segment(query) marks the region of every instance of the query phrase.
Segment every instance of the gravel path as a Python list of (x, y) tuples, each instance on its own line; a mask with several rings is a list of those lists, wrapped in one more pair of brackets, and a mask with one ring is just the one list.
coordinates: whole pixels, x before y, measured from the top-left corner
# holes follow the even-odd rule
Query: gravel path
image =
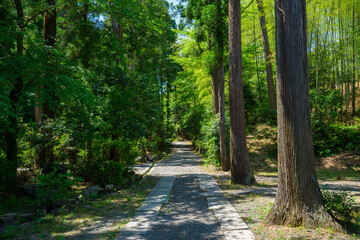
[(225, 197), (213, 177), (203, 172), (199, 166), (201, 157), (190, 151), (190, 143), (186, 142), (178, 142), (174, 144), (175, 152), (169, 160), (157, 163), (155, 167), (151, 169), (148, 175), (155, 177), (161, 177), (159, 182), (138, 210), (136, 215), (123, 229), (117, 239), (132, 239), (155, 240), (170, 239), (174, 240), (181, 239), (192, 239), (196, 240), (209, 239), (224, 239), (228, 240), (237, 239), (253, 239), (252, 233), (248, 230), (246, 225), (235, 209)]
[(224, 239), (220, 226), (215, 216), (207, 207), (206, 197), (203, 196), (200, 191), (199, 181), (196, 176), (188, 175), (184, 175), (182, 176), (178, 176), (174, 183), (170, 196), (169, 203), (163, 206), (155, 223), (150, 228), (144, 239), (151, 240), (185, 239)]

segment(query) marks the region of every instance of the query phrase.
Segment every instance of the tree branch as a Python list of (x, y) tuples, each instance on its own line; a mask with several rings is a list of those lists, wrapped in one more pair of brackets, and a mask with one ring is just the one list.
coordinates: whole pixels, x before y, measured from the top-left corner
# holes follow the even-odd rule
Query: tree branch
[(253, 0), (242, 10), (241, 14), (242, 13), (247, 9), (247, 8), (251, 6), (251, 4), (255, 1)]
[(65, 3), (69, 2), (71, 0), (67, 0), (63, 2), (56, 5), (51, 6), (48, 8), (44, 10), (37, 13), (28, 19), (26, 21), (23, 25), (22, 29), (26, 27), (29, 23), (31, 21), (37, 17), (38, 16), (52, 9), (53, 8), (55, 8), (64, 4)]

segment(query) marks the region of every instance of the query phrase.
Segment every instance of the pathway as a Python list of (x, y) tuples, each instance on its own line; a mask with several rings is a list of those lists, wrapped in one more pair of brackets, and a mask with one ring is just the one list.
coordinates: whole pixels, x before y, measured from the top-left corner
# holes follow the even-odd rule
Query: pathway
[(253, 235), (235, 209), (223, 194), (223, 193), (212, 176), (203, 172), (199, 167), (200, 157), (191, 152), (189, 144), (182, 142), (174, 143), (175, 152), (169, 160), (157, 163), (155, 167), (148, 173), (151, 176), (161, 177), (161, 179), (138, 210), (136, 214), (124, 228), (116, 239), (132, 239), (155, 240), (170, 239), (194, 239), (198, 240), (205, 239), (224, 239), (229, 240), (254, 239)]

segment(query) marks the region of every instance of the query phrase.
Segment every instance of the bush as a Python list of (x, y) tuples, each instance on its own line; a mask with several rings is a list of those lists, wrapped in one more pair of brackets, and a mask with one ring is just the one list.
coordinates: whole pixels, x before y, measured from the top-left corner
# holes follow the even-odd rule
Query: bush
[(207, 122), (203, 123), (201, 128), (202, 142), (203, 148), (205, 148), (206, 159), (206, 163), (210, 163), (215, 164), (220, 167), (220, 157), (219, 155), (220, 151), (219, 124), (219, 120), (218, 115), (216, 115)]
[(360, 141), (360, 126), (345, 126), (337, 124), (327, 124), (316, 119), (313, 123), (313, 138), (315, 154), (318, 156), (326, 156), (339, 153), (345, 151), (354, 150), (358, 149)]
[(89, 182), (103, 186), (109, 184), (120, 184), (123, 178), (123, 174), (125, 170), (126, 165), (122, 162), (116, 162), (112, 160), (93, 159), (89, 160), (85, 160), (79, 161), (74, 167), (73, 165), (73, 170), (75, 174), (82, 177), (85, 181)]
[(6, 156), (5, 152), (0, 148), (0, 193), (3, 192), (5, 192), (6, 188), (6, 177), (5, 179), (6, 173), (6, 169), (7, 165)]
[(202, 105), (198, 105), (198, 106), (191, 107), (188, 112), (184, 115), (183, 126), (183, 131), (184, 137), (191, 139), (195, 139), (200, 133), (201, 129), (201, 122), (205, 113), (204, 109)]
[(354, 201), (354, 199), (350, 196), (348, 192), (342, 191), (335, 191), (331, 192), (327, 190), (323, 190), (325, 191), (322, 191), (322, 196), (323, 200), (326, 210), (330, 212), (334, 217), (340, 221), (345, 223), (346, 224), (350, 223), (354, 218), (355, 209), (353, 205)]
[(83, 179), (76, 177), (74, 178), (69, 172), (63, 173), (58, 173), (55, 166), (53, 171), (47, 174), (42, 174), (38, 175), (35, 179), (35, 184), (39, 186), (39, 190), (38, 194), (42, 202), (53, 202), (66, 199), (73, 186), (78, 186), (78, 183)]
[(310, 99), (311, 109), (316, 109), (312, 114), (312, 118), (317, 120), (324, 121), (335, 122), (335, 121), (340, 115), (339, 111), (337, 111), (341, 108), (344, 101), (343, 97), (340, 92), (339, 90), (323, 90), (318, 94), (317, 95), (315, 90), (310, 90)]
[(113, 141), (113, 145), (117, 148), (119, 152), (119, 156), (120, 162), (122, 162), (126, 164), (126, 165), (130, 165), (135, 164), (135, 158), (139, 155), (137, 147), (137, 143), (129, 140), (123, 139), (119, 139), (121, 140), (117, 140)]

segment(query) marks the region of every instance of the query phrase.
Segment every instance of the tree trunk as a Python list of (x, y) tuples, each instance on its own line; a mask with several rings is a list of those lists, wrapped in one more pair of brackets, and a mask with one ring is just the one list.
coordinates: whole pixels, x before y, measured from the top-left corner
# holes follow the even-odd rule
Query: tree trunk
[(352, 25), (353, 37), (353, 54), (352, 58), (353, 62), (352, 63), (353, 67), (352, 78), (352, 115), (355, 115), (356, 111), (356, 99), (355, 82), (356, 73), (355, 64), (355, 60), (356, 62), (355, 55), (355, 50), (356, 52), (355, 44), (356, 40), (355, 39), (355, 2), (353, 1)]
[[(170, 95), (171, 85), (169, 79), (167, 82), (167, 87), (166, 100), (167, 98), (166, 107), (166, 111), (167, 115), (166, 122), (166, 132), (169, 133), (170, 131), (169, 132), (170, 116)], [(168, 135), (167, 137), (169, 137)]]
[[(44, 84), (41, 88), (45, 90), (47, 96), (44, 103), (41, 104), (41, 109), (38, 109), (39, 105), (35, 106), (35, 120), (40, 122), (40, 124), (50, 120), (48, 119), (54, 119), (55, 115), (53, 108), (55, 104), (53, 104), (50, 107), (49, 100), (51, 99), (55, 100), (55, 93), (52, 85)], [(44, 13), (44, 18), (43, 27), (44, 29), (43, 34), (43, 38), (45, 46), (54, 47), (56, 38), (56, 8), (54, 7), (52, 9)], [(51, 142), (51, 136), (46, 139), (49, 141), (43, 149), (38, 153), (36, 161), (36, 165), (40, 167), (44, 167), (45, 165), (54, 161), (53, 145)], [(46, 0), (49, 6), (56, 6), (56, 0)], [(48, 136), (52, 134), (51, 132), (44, 133), (44, 130), (40, 128), (40, 132), (43, 132), (43, 135), (47, 135)], [(47, 119), (42, 119), (43, 114)], [(37, 117), (36, 114), (40, 114)]]
[(230, 112), (230, 157), (231, 179), (233, 183), (242, 184), (251, 184), (256, 182), (252, 172), (246, 145), (245, 120), (244, 100), (243, 93), (242, 67), (241, 44), (241, 22), (240, 18), (241, 16), (240, 1), (236, 0), (229, 0), (229, 90)]
[[(110, 160), (114, 160), (114, 161), (118, 162), (120, 161), (119, 150), (116, 146), (111, 146), (110, 153)], [(121, 134), (117, 133), (113, 135), (112, 134), (112, 138), (113, 142), (118, 141), (119, 141), (120, 135)]]
[[(215, 116), (218, 112), (219, 114), (219, 101), (218, 97), (219, 81), (218, 83), (219, 75), (218, 77), (219, 72), (214, 69), (212, 72), (211, 76), (212, 82), (212, 93), (213, 111), (213, 112)], [(212, 47), (211, 34), (209, 34), (209, 50), (212, 50)]]
[(82, 23), (79, 34), (83, 43), (83, 47), (80, 50), (81, 61), (84, 67), (85, 68), (89, 68), (89, 61), (91, 57), (91, 55), (89, 49), (91, 48), (90, 39), (88, 39), (89, 32), (88, 19), (88, 15), (89, 7), (87, 2), (84, 2), (84, 7), (82, 13)]
[[(112, 21), (111, 19), (113, 33), (118, 37), (120, 42), (124, 41), (123, 40), (123, 31), (122, 26), (117, 23), (113, 18)], [(118, 162), (119, 162), (119, 150), (116, 146), (112, 145), (110, 149), (110, 159), (115, 161)], [(120, 51), (116, 50), (115, 63), (115, 68), (118, 69), (120, 68), (119, 64), (120, 64), (119, 52)], [(118, 141), (120, 136), (120, 134), (115, 128), (114, 130), (116, 133), (112, 135), (112, 140), (114, 141)]]
[(225, 105), (224, 84), (224, 66), (223, 59), (221, 59), (220, 62), (220, 66), (216, 69), (218, 77), (219, 83), (218, 93), (219, 105), (219, 124), (220, 146), (220, 151), (221, 167), (223, 171), (228, 171), (230, 167), (228, 151), (226, 143), (226, 135), (225, 114)]
[(277, 81), (278, 149), (278, 166), (279, 170), (277, 195), (273, 206), (267, 217), (267, 222), (275, 224), (297, 226), (301, 225), (308, 228), (331, 228), (341, 231), (341, 226), (332, 218), (323, 205), (320, 190), (316, 176), (310, 114), (309, 87), (306, 36), (306, 0), (275, 0), (276, 38)]
[[(112, 21), (112, 25), (113, 31), (116, 36), (118, 36), (118, 37), (121, 43), (123, 40), (123, 30), (122, 26), (117, 23), (113, 18)], [(120, 60), (119, 57), (119, 52), (117, 49), (116, 54), (116, 67), (119, 67)]]
[(213, 81), (217, 82), (217, 86), (218, 88), (216, 92), (214, 92), (218, 97), (217, 102), (218, 100), (219, 125), (220, 149), (220, 159), (222, 170), (226, 171), (229, 170), (229, 159), (227, 147), (226, 142), (226, 136), (225, 113), (225, 103), (224, 84), (225, 86), (224, 79), (224, 40), (225, 36), (223, 28), (225, 24), (224, 23), (223, 8), (223, 4), (221, 0), (215, 0), (216, 10), (216, 18), (217, 22), (216, 29), (214, 34), (214, 38), (216, 42), (215, 50), (216, 52), (215, 54), (217, 59), (217, 63), (215, 68), (213, 72), (217, 73), (216, 74), (216, 79), (213, 79)]
[(263, 7), (263, 1), (261, 0), (257, 0), (258, 7), (260, 14), (260, 23), (262, 32), (264, 51), (264, 55), (266, 63), (267, 84), (268, 86), (268, 94), (270, 106), (270, 110), (271, 110), (275, 111), (276, 109), (275, 94), (273, 76), (272, 65), (271, 61), (272, 59), (272, 54), (270, 50), (268, 35), (266, 25), (265, 15)]
[[(23, 87), (23, 80), (20, 72), (20, 76), (15, 79), (14, 87), (10, 92), (10, 97), (12, 110), (12, 114), (8, 116), (10, 124), (8, 131), (5, 133), (6, 151), (6, 165), (7, 169), (5, 171), (5, 188), (6, 192), (11, 194), (15, 194), (17, 190), (17, 164), (18, 151), (17, 140), (18, 134), (17, 111), (17, 107), (19, 100), (19, 95), (21, 94)], [(17, 24), (21, 31), (23, 30), (24, 18), (23, 9), (21, 0), (14, 0), (14, 2), (17, 14)], [(17, 54), (20, 59), (23, 55), (23, 37), (22, 33), (17, 33)]]
[(178, 104), (177, 91), (177, 87), (178, 86), (174, 85), (174, 89), (175, 101), (174, 113), (175, 117), (175, 121), (176, 135), (176, 139), (179, 139), (179, 135), (178, 120), (179, 119), (178, 112)]

